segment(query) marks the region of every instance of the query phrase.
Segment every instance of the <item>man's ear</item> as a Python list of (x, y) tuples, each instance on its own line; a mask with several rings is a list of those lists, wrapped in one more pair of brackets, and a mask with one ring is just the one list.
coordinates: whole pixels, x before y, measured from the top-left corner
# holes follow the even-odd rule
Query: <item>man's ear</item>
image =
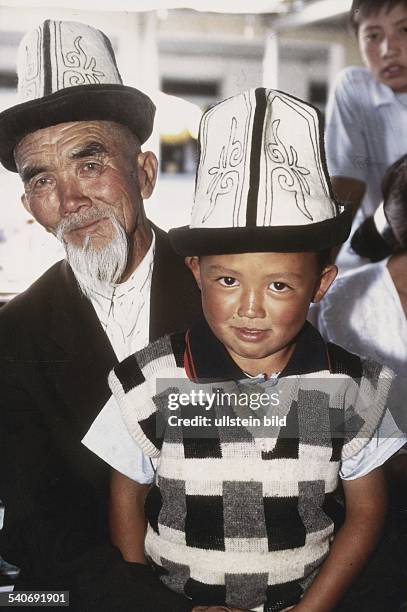
[(317, 303), (321, 300), (329, 289), (331, 285), (334, 281), (338, 273), (338, 269), (336, 265), (330, 264), (323, 269), (319, 277), (318, 281), (314, 290), (314, 294), (311, 302)]
[(24, 192), (21, 196), (21, 201), (24, 207), (27, 211), (29, 214), (33, 215), (28, 199), (25, 193)]
[(199, 288), (200, 290), (201, 288), (201, 277), (200, 270), (199, 257), (197, 256), (193, 256), (189, 257), (185, 257), (185, 263), (189, 269), (190, 269), (194, 277)]
[(149, 198), (153, 192), (156, 181), (158, 169), (158, 161), (155, 155), (152, 151), (148, 151), (144, 152), (140, 152), (137, 157), (138, 171), (138, 178), (140, 190), (143, 199)]

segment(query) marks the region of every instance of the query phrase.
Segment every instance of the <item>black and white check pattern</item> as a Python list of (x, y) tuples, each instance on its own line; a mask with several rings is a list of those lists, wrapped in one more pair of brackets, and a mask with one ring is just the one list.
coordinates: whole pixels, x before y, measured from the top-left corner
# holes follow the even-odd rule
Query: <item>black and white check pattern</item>
[[(337, 485), (341, 457), (354, 455), (369, 439), (360, 435), (369, 428), (370, 438), (380, 420), (391, 380), (391, 372), (375, 364), (362, 361), (333, 345), (327, 347), (313, 329), (307, 331), (291, 359), (297, 359), (311, 335), (331, 366), (298, 376), (287, 370), (294, 382), (287, 411), (288, 438), (281, 432), (274, 442), (272, 450), (266, 451), (248, 428), (217, 427), (210, 438), (194, 437), (181, 427), (165, 427), (168, 411), (166, 393), (156, 391), (159, 379), (171, 379), (172, 385), (167, 392), (173, 392), (178, 380), (186, 380), (187, 372), (184, 367), (185, 340), (181, 333), (165, 337), (122, 362), (109, 377), (128, 429), (147, 454), (159, 458), (157, 479), (147, 498), (146, 511), (149, 523), (145, 551), (159, 570), (162, 581), (171, 589), (188, 595), (196, 604), (225, 604), (252, 610), (281, 610), (296, 603), (327, 555), (336, 524), (342, 512), (332, 497)], [(318, 388), (317, 381), (331, 381), (336, 377), (342, 384), (330, 388), (330, 393)], [(345, 417), (346, 425), (342, 439), (331, 433)], [(365, 402), (358, 401), (361, 390), (371, 398), (369, 413), (365, 410)], [(194, 414), (192, 406), (185, 406), (179, 416)], [(214, 417), (222, 410), (224, 415), (233, 408), (215, 407)], [(157, 427), (164, 429), (164, 438), (157, 437)]]

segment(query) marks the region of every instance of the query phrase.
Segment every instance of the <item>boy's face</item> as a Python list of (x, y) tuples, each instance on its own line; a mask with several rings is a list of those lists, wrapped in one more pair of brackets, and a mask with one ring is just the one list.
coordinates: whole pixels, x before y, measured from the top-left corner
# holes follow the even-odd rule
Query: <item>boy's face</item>
[(282, 370), (290, 358), (294, 345), (294, 339), (304, 324), (311, 301), (319, 302), (336, 276), (337, 270), (335, 266), (327, 266), (321, 273), (318, 269), (316, 253), (246, 253), (245, 254), (197, 257), (191, 257), (186, 260), (201, 290), (204, 315), (215, 336), (222, 342), (235, 362), (245, 371), (251, 374), (268, 373)]
[(385, 6), (380, 12), (366, 17), (360, 24), (358, 32), (359, 45), (363, 61), (374, 77), (379, 81), (387, 85), (396, 92), (407, 92), (407, 6), (405, 2), (401, 2), (388, 13)]

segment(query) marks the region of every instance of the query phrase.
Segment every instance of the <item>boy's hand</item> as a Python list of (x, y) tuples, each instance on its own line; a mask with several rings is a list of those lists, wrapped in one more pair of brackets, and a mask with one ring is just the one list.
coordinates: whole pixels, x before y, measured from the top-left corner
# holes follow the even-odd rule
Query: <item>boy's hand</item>
[(294, 608), (294, 612), (330, 612), (335, 609), (337, 604), (354, 578), (360, 570), (376, 545), (384, 520), (386, 509), (386, 487), (382, 468), (377, 468), (364, 476), (351, 480), (343, 480), (346, 506), (346, 519), (333, 541), (330, 551), (314, 581), (305, 592), (303, 598)]

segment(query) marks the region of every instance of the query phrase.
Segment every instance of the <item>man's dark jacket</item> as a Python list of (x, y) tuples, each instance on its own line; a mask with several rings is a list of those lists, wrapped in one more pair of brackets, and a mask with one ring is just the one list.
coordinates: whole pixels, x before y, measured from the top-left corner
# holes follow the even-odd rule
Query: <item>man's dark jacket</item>
[[(70, 266), (63, 260), (52, 267), (26, 291), (0, 310), (0, 497), (5, 503), (6, 509), (4, 529), (0, 533), (0, 552), (7, 560), (21, 567), (21, 578), (16, 589), (71, 589), (71, 611), (85, 612), (95, 610), (108, 612), (178, 610), (191, 609), (185, 600), (165, 589), (145, 566), (125, 563), (116, 549), (109, 545), (107, 511), (109, 467), (80, 443), (95, 418), (110, 396), (106, 377), (117, 361), (114, 352), (90, 302), (81, 294)], [(156, 250), (152, 280), (150, 314), (150, 341), (166, 333), (187, 327), (200, 311), (200, 299), (193, 277), (184, 264), (172, 251), (165, 233), (156, 228)]]

